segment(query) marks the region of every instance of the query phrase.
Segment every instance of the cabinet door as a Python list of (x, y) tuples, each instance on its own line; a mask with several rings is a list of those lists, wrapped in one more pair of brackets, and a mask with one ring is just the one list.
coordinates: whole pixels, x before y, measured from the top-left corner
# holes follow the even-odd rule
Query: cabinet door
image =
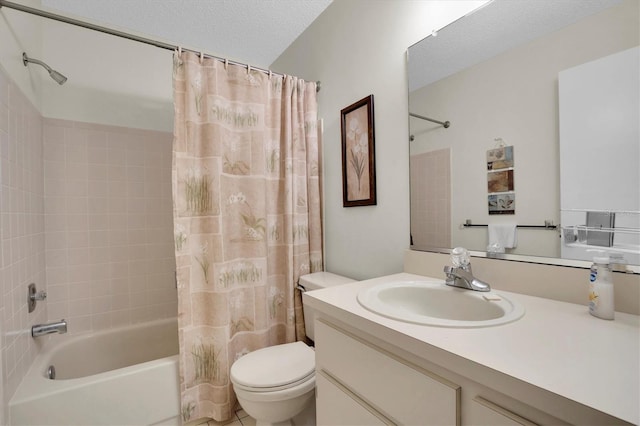
[(345, 390), (342, 389), (338, 383), (320, 372), (316, 376), (316, 398), (317, 426), (324, 426), (344, 425), (363, 426), (386, 425), (391, 423), (384, 420), (369, 407), (357, 400)]
[(471, 409), (469, 418), (463, 420), (463, 424), (467, 425), (480, 426), (536, 426), (536, 424), (512, 412), (489, 401), (481, 397), (477, 396), (471, 401)]
[(315, 325), (316, 349), (316, 369), (328, 372), (333, 378), (387, 418), (398, 424), (429, 426), (459, 425), (459, 415), (460, 387), (430, 372), (411, 364), (380, 348), (317, 319)]

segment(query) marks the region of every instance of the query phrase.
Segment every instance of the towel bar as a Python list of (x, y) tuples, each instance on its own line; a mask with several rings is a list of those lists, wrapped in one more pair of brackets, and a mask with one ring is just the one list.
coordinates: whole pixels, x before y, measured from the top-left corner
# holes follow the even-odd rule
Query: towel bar
[[(558, 226), (553, 224), (553, 221), (545, 220), (544, 225), (516, 225), (517, 228), (538, 229), (553, 230), (557, 230)], [(467, 219), (461, 226), (465, 228), (474, 227), (488, 227), (488, 224), (472, 224), (471, 220)]]

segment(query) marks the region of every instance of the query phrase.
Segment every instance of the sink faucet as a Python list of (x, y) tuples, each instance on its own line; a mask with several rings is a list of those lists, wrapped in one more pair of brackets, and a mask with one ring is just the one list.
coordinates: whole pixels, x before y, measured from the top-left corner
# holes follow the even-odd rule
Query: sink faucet
[(487, 292), (491, 290), (490, 285), (474, 277), (470, 270), (470, 264), (466, 267), (452, 267), (448, 265), (444, 267), (444, 271), (447, 277), (445, 283), (450, 286), (473, 290), (476, 291)]
[(474, 277), (471, 268), (469, 252), (465, 248), (457, 247), (451, 251), (451, 261), (454, 266), (445, 266), (444, 271), (447, 277), (445, 282), (447, 285), (477, 291), (487, 292), (490, 291), (490, 285)]
[(33, 337), (37, 337), (45, 335), (54, 333), (58, 333), (63, 334), (67, 332), (67, 322), (63, 319), (59, 321), (47, 324), (40, 324), (32, 326), (31, 333)]

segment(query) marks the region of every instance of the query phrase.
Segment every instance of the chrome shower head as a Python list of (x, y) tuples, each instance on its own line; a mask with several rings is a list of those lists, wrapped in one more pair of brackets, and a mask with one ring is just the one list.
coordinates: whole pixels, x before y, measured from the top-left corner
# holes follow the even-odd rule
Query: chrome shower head
[(26, 67), (29, 62), (37, 64), (43, 66), (48, 72), (52, 79), (54, 79), (58, 84), (62, 85), (67, 81), (67, 77), (57, 71), (54, 70), (42, 61), (31, 58), (27, 56), (26, 52), (23, 52), (23, 63)]
[(53, 80), (54, 79), (58, 84), (62, 85), (67, 81), (67, 77), (66, 77), (60, 73), (54, 70), (49, 70), (49, 74)]

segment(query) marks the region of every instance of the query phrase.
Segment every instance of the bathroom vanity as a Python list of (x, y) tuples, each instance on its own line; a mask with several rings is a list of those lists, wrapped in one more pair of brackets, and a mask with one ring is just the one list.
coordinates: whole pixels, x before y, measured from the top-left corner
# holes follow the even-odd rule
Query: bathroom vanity
[(640, 423), (640, 317), (617, 312), (615, 321), (605, 321), (590, 316), (585, 306), (497, 290), (491, 291), (523, 305), (526, 313), (520, 319), (503, 325), (474, 328), (454, 328), (415, 324), (388, 318), (369, 311), (359, 304), (356, 296), (364, 289), (390, 282), (433, 280), (419, 275), (403, 273), (305, 293), (303, 302), (316, 310), (315, 339), (316, 348), (317, 425), (342, 424), (498, 425), (569, 424), (592, 425)]

